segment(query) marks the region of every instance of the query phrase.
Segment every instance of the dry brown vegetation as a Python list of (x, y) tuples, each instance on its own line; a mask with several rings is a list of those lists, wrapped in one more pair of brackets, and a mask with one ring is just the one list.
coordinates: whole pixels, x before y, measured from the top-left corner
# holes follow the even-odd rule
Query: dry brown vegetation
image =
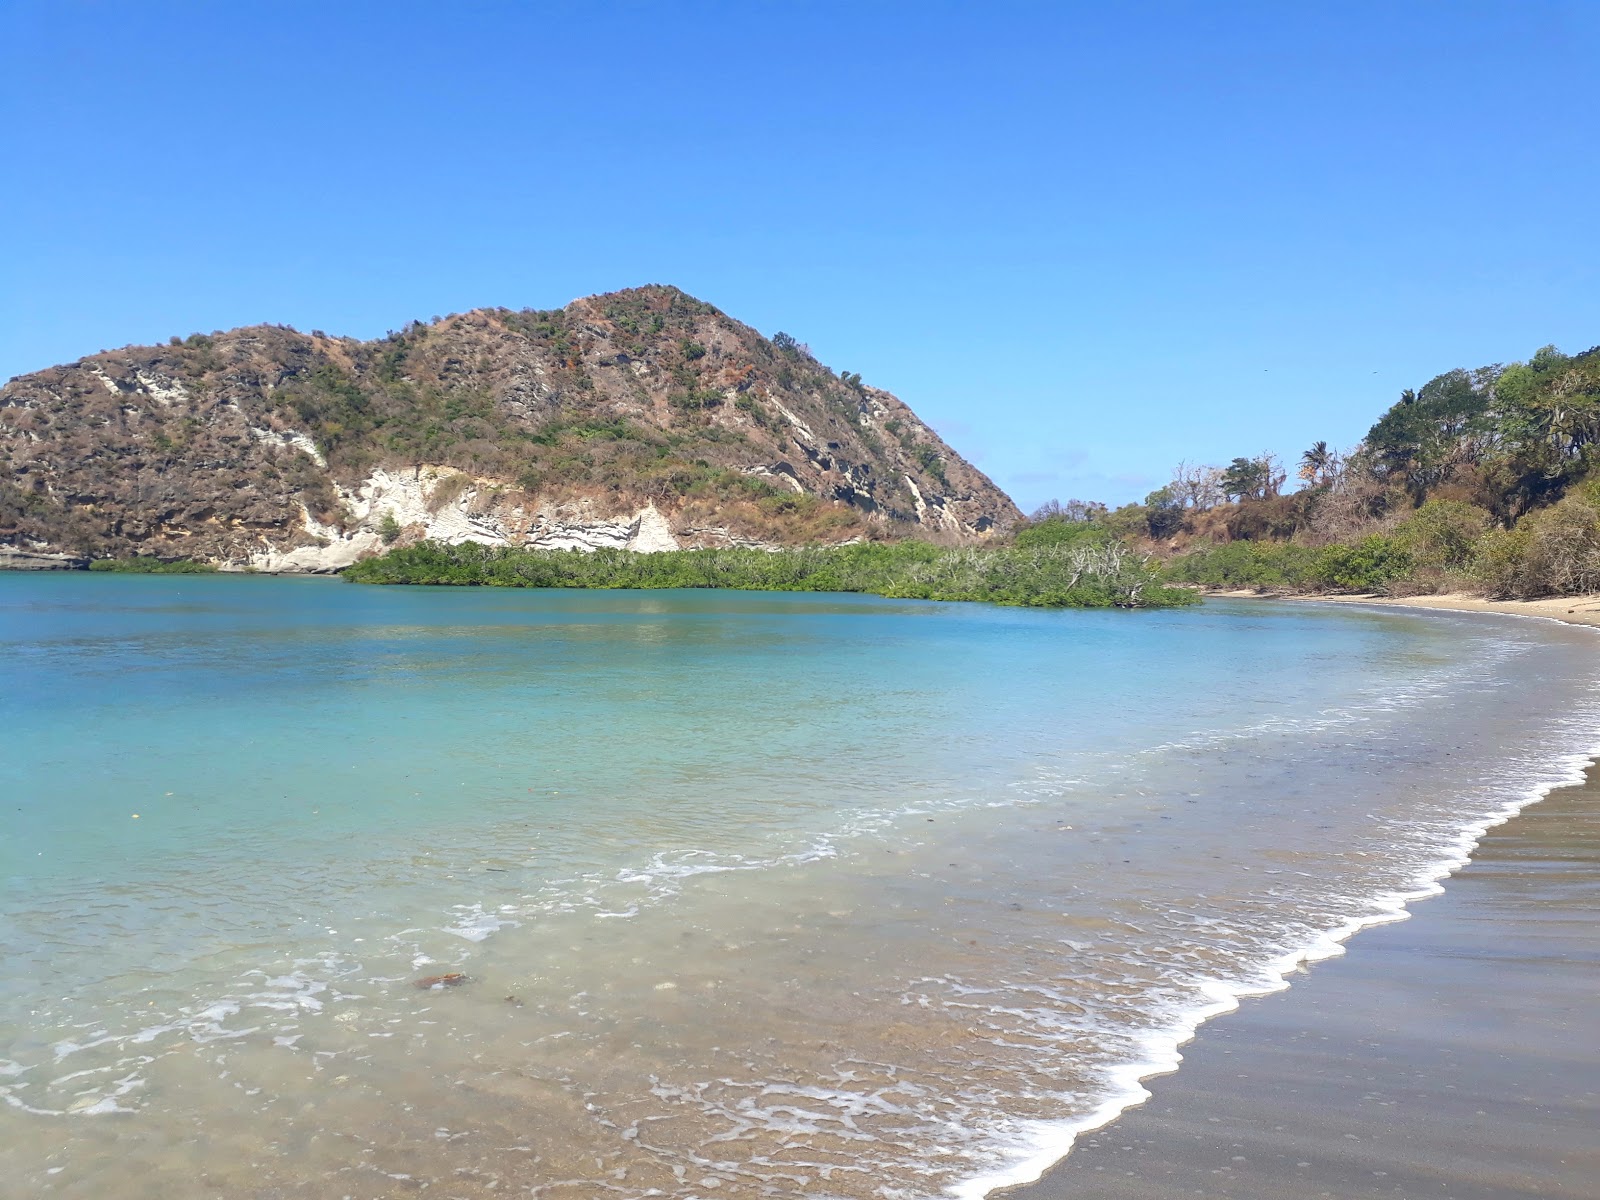
[(1320, 441), (1299, 456), (1295, 473), (1305, 486), (1285, 495), (1288, 472), (1271, 453), (1235, 459), (1226, 467), (1180, 464), (1171, 481), (1139, 503), (1113, 511), (1076, 501), (1042, 509), (1034, 519), (1090, 521), (1167, 561), (1170, 578), (1199, 585), (1412, 594), (1474, 589), (1499, 598), (1527, 598), (1600, 590), (1600, 347), (1570, 357), (1546, 346), (1524, 363), (1450, 371), (1403, 395), (1376, 422), (1361, 445), (1342, 455)]
[(479, 310), (409, 326), (374, 342), (361, 342), (267, 325), (108, 352), (13, 380), (0, 393), (0, 544), (95, 554), (239, 558), (267, 544), (283, 547), (304, 539), (300, 506), (327, 525), (346, 519), (339, 489), (355, 488), (375, 467), (446, 466), (555, 505), (583, 499), (602, 512), (621, 514), (653, 501), (680, 529), (715, 528), (730, 537), (780, 542), (898, 537), (909, 531), (951, 540), (982, 540), (1006, 530), (1018, 516), (1010, 500), (892, 395), (821, 366), (791, 337), (767, 338), (672, 287), (650, 287), (579, 300), (558, 311)]

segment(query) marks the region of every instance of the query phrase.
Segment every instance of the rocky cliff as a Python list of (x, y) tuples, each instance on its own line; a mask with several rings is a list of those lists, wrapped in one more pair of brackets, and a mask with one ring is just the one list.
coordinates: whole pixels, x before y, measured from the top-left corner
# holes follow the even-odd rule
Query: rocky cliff
[(0, 549), (37, 554), (186, 557), (266, 570), (334, 570), (386, 546), (420, 538), (557, 547), (625, 546), (640, 549), (924, 536), (974, 542), (1006, 530), (1019, 515), (1011, 501), (890, 394), (818, 364), (803, 346), (780, 334), (771, 340), (674, 288), (650, 287), (583, 299), (553, 311), (479, 310), (409, 327), (372, 343), (266, 325), (108, 352), (14, 379), (0, 391)]

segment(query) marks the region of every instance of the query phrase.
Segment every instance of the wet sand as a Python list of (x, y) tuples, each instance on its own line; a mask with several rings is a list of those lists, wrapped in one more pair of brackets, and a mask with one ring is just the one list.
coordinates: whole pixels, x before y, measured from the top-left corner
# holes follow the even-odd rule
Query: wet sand
[(1444, 1197), (1450, 1200), (1591, 1200), (1600, 1195), (1600, 784), (1593, 770), (1586, 785), (1562, 789), (1486, 835), (1470, 864), (1446, 883), (1444, 895), (1415, 903), (1411, 919), (1363, 932), (1349, 943), (1347, 954), (1297, 975), (1290, 990), (1259, 999), (1201, 1029), (1178, 1073), (1148, 1082), (1154, 1098), (1081, 1141), (1070, 1157), (1035, 1184), (998, 1193), (1012, 1200), (1126, 1200), (1202, 1196), (1247, 1200)]

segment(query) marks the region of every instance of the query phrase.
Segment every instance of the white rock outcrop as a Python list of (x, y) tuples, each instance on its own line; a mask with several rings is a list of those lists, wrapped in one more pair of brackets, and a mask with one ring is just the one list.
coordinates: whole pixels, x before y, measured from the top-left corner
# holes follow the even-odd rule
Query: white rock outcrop
[(912, 495), (919, 523), (939, 528), (960, 530), (963, 526), (945, 508), (943, 498), (935, 496), (930, 503), (924, 496), (911, 475), (901, 475)]
[(305, 453), (320, 467), (327, 467), (325, 458), (313, 439), (307, 433), (295, 431), (278, 432), (267, 428), (251, 426), (248, 431), (256, 441), (300, 450)]
[(496, 481), (470, 476), (448, 467), (425, 466), (391, 471), (378, 467), (354, 490), (339, 489), (347, 517), (341, 528), (322, 523), (302, 507), (302, 529), (313, 543), (284, 549), (268, 546), (222, 569), (247, 569), (275, 573), (330, 573), (386, 548), (384, 532), (389, 520), (407, 540), (428, 539), (450, 544), (473, 542), (487, 545), (589, 551), (609, 547), (645, 553), (680, 549), (668, 519), (652, 504), (626, 516), (601, 515), (585, 503), (528, 507), (524, 493)]

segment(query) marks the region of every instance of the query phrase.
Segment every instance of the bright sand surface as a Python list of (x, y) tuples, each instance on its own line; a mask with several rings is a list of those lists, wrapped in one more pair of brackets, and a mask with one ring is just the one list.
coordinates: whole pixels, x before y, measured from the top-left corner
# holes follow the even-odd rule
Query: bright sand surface
[[(1002, 1193), (1011, 1200), (1126, 1200), (1188, 1196), (1259, 1198), (1447, 1197), (1451, 1200), (1591, 1200), (1600, 1193), (1600, 893), (1600, 786), (1593, 771), (1585, 785), (1561, 789), (1486, 834), (1469, 864), (1447, 882), (1442, 896), (1414, 904), (1411, 919), (1367, 931), (1349, 943), (1346, 955), (1301, 974), (1290, 990), (1254, 1000), (1201, 1031), (1176, 1074), (1151, 1081), (1152, 1100), (1081, 1140), (1070, 1157), (1035, 1184)], [(1596, 597), (1497, 605), (1462, 597), (1424, 597), (1389, 603), (1519, 613), (1593, 624)]]
[[(1580, 625), (1600, 626), (1600, 594), (1557, 597), (1529, 600), (1498, 601), (1463, 593), (1406, 597), (1387, 597), (1372, 595), (1314, 596), (1272, 597), (1320, 603), (1356, 604), (1539, 617)], [(1246, 591), (1230, 591), (1217, 594), (1232, 598), (1256, 598), (1258, 593)]]
[(1464, 594), (1448, 594), (1379, 600), (1379, 603), (1426, 609), (1444, 609), (1468, 612), (1487, 612), (1551, 618), (1573, 624), (1600, 625), (1600, 594), (1517, 601), (1495, 601)]

